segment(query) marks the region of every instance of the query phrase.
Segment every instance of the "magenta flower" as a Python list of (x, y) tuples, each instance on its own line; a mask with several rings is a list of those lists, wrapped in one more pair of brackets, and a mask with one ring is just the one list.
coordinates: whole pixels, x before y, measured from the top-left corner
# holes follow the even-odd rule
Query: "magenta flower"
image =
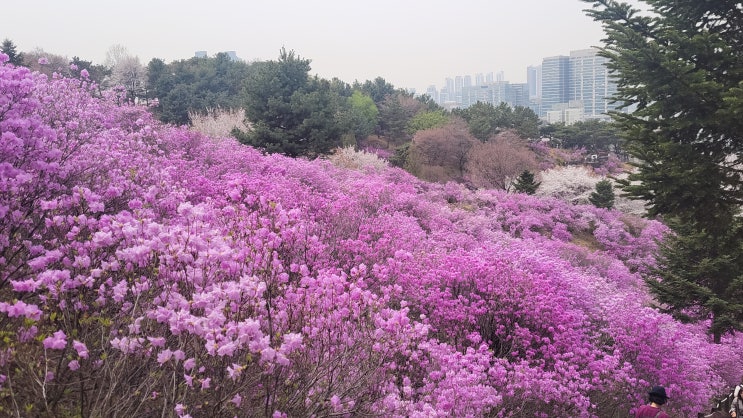
[(48, 337), (43, 340), (43, 346), (47, 349), (60, 350), (66, 348), (66, 336), (63, 331), (59, 330), (54, 333), (53, 336)]
[(171, 350), (167, 349), (166, 349), (162, 351), (157, 355), (157, 360), (160, 365), (161, 365), (166, 362), (169, 361), (173, 354)]
[(82, 358), (87, 359), (89, 355), (88, 350), (85, 344), (79, 341), (75, 340), (73, 340), (73, 347), (77, 352), (79, 357)]

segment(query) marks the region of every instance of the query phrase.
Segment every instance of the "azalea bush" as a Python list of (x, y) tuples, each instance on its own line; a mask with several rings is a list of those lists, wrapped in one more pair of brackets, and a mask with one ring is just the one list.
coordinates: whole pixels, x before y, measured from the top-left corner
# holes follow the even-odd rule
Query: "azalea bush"
[(90, 81), (43, 75), (2, 63), (0, 77), (0, 408), (6, 416), (351, 416), (367, 414), (406, 417), (451, 416), (625, 416), (642, 402), (649, 387), (661, 383), (671, 393), (670, 412), (684, 417), (706, 409), (710, 399), (741, 376), (728, 366), (742, 362), (735, 335), (712, 345), (702, 325), (683, 325), (654, 309), (640, 276), (667, 230), (662, 224), (563, 200), (423, 182), (396, 168), (379, 166), (374, 170), (351, 170), (320, 159), (312, 161), (263, 154), (229, 139), (214, 139), (186, 128), (159, 124), (142, 108), (128, 105), (115, 90), (95, 99)]
[[(550, 168), (540, 173), (539, 178), (541, 183), (535, 194), (544, 197), (554, 197), (575, 204), (588, 204), (591, 193), (595, 191), (596, 184), (603, 179), (614, 181), (614, 178), (621, 179), (626, 178), (627, 173), (617, 173), (609, 178), (603, 177), (587, 167), (575, 165)], [(640, 216), (645, 213), (644, 201), (632, 200), (618, 193), (615, 199), (614, 208), (624, 213)]]

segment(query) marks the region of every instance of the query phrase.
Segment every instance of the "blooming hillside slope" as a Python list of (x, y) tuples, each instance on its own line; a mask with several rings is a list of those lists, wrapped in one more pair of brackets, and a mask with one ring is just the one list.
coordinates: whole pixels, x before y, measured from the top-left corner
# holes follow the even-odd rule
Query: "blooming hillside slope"
[(121, 104), (116, 95), (92, 99), (93, 86), (85, 81), (47, 77), (4, 64), (0, 65), (0, 348), (0, 408), (3, 414), (49, 416), (337, 416), (373, 413), (383, 416), (620, 416), (636, 406), (652, 383), (667, 386), (676, 414), (687, 415), (706, 408), (709, 398), (738, 378), (725, 364), (741, 364), (732, 344), (710, 345), (703, 328), (681, 324), (654, 310), (638, 274), (648, 262), (665, 227), (656, 222), (625, 218), (620, 213), (539, 198), (424, 183), (397, 169), (354, 171), (336, 168), (327, 162), (265, 156), (230, 139), (212, 139), (186, 129), (159, 125), (144, 109)]

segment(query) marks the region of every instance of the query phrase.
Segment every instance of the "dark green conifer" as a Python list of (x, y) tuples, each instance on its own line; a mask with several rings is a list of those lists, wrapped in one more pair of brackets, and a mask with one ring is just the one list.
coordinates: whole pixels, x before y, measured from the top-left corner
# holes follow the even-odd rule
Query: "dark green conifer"
[(642, 12), (627, 4), (609, 0), (583, 0), (593, 6), (587, 13), (603, 25), (607, 36), (601, 54), (610, 60), (608, 66), (618, 84), (616, 99), (620, 104), (636, 108), (633, 113), (616, 112), (612, 115), (626, 139), (626, 149), (635, 162), (636, 170), (621, 185), (626, 195), (646, 201), (648, 216), (663, 218), (675, 232), (664, 244), (658, 263), (659, 267), (646, 276), (646, 280), (664, 310), (684, 319), (710, 320), (710, 333), (718, 343), (723, 334), (743, 329), (743, 289), (739, 283), (743, 274), (740, 207), (743, 202), (743, 178), (739, 163), (743, 155), (743, 56), (743, 9), (738, 1), (644, 0), (646, 11)]
[(514, 184), (514, 190), (517, 192), (532, 195), (535, 193), (541, 183), (536, 181), (533, 173), (525, 169), (519, 176), (516, 180)]
[(8, 55), (10, 63), (16, 66), (20, 66), (23, 65), (23, 58), (22, 53), (18, 52), (15, 44), (11, 40), (6, 38), (0, 46), (0, 51), (5, 54)]
[(613, 208), (615, 199), (614, 186), (610, 180), (605, 179), (598, 182), (595, 187), (595, 191), (589, 196), (590, 203), (599, 208), (604, 208), (609, 209)]
[(271, 153), (281, 153), (292, 157), (301, 156), (317, 157), (340, 145), (343, 132), (336, 120), (340, 101), (328, 81), (315, 76), (310, 76), (310, 60), (300, 58), (292, 51), (287, 51), (282, 48), (278, 61), (269, 61), (257, 63), (245, 81), (245, 95), (244, 106), (247, 118), (254, 128), (248, 132), (235, 132), (240, 142), (257, 147)]

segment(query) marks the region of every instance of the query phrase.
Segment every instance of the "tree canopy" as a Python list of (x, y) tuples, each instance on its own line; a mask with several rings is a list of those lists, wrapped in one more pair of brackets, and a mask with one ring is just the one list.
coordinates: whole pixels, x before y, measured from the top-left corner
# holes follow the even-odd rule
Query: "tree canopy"
[(551, 125), (551, 129), (545, 129), (542, 131), (555, 139), (559, 140), (562, 147), (567, 148), (585, 148), (591, 151), (603, 151), (618, 150), (622, 141), (620, 130), (612, 123), (595, 119), (590, 119), (585, 121), (581, 121), (568, 125), (563, 123)]
[(519, 193), (523, 193), (531, 195), (535, 194), (536, 191), (541, 183), (535, 181), (535, 177), (533, 173), (528, 170), (524, 170), (519, 176), (514, 183), (514, 191)]
[[(743, 265), (727, 261), (740, 258), (743, 241), (739, 211), (743, 199), (740, 160), (743, 155), (743, 80), (743, 7), (738, 1), (659, 0), (645, 1), (649, 9), (642, 13), (629, 5), (610, 0), (586, 1), (594, 5), (587, 13), (603, 25), (607, 36), (601, 53), (610, 59), (608, 66), (618, 82), (617, 100), (625, 106), (635, 106), (636, 110), (629, 114), (615, 112), (611, 114), (626, 137), (626, 149), (636, 160), (636, 169), (622, 185), (629, 195), (646, 201), (649, 216), (661, 216), (674, 227), (675, 237), (669, 241), (667, 250), (659, 259), (660, 265), (667, 267), (646, 278), (664, 309), (680, 317), (688, 317), (688, 312), (694, 310), (696, 319), (711, 320), (711, 331), (717, 342), (725, 332), (743, 329), (743, 288), (735, 283), (743, 272)], [(694, 258), (678, 256), (687, 252), (691, 248), (697, 249)], [(699, 264), (711, 267), (699, 270)]]
[(23, 65), (23, 54), (17, 51), (17, 48), (15, 44), (12, 40), (5, 38), (0, 46), (0, 52), (8, 55), (9, 61), (13, 65), (19, 66)]
[(351, 96), (347, 98), (349, 108), (347, 114), (348, 129), (352, 131), (357, 141), (364, 138), (373, 133), (378, 124), (379, 110), (372, 98), (359, 90), (354, 90)]
[(595, 191), (590, 194), (589, 199), (590, 203), (599, 208), (611, 209), (614, 205), (615, 196), (614, 191), (614, 187), (611, 181), (607, 179), (605, 179), (598, 182), (595, 187)]
[(147, 78), (148, 98), (158, 98), (158, 105), (154, 110), (161, 121), (177, 124), (187, 124), (189, 120), (189, 112), (205, 113), (209, 110), (218, 108), (235, 109), (242, 106), (241, 97), (242, 83), (249, 73), (251, 65), (241, 61), (232, 61), (226, 53), (218, 53), (214, 57), (194, 58), (176, 61), (166, 64), (162, 59), (154, 58), (147, 64)]
[(519, 134), (519, 136), (526, 138), (533, 138), (537, 137), (539, 132), (538, 127), (539, 121), (538, 117), (531, 109), (520, 106), (513, 107), (503, 102), (496, 106), (490, 103), (478, 102), (473, 105), (465, 109), (455, 109), (454, 113), (466, 120), (470, 128), (471, 134), (482, 141), (486, 141), (491, 137), (505, 130), (513, 130)]
[(341, 101), (333, 90), (329, 81), (309, 76), (310, 60), (302, 58), (282, 48), (278, 60), (255, 63), (255, 68), (247, 77), (244, 84), (244, 106), (247, 118), (254, 126), (250, 132), (237, 132), (240, 141), (272, 153), (280, 153), (290, 156), (315, 156), (329, 152), (333, 148), (341, 144), (341, 136), (344, 132), (336, 119)]

